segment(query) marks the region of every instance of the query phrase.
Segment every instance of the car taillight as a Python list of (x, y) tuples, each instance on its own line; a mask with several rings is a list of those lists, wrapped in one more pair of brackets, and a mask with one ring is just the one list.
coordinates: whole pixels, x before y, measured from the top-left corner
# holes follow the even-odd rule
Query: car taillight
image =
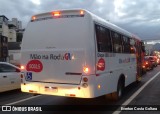
[(147, 62), (144, 64), (148, 65), (148, 62)]
[(21, 81), (22, 84), (23, 82), (24, 75), (22, 74), (20, 75)]

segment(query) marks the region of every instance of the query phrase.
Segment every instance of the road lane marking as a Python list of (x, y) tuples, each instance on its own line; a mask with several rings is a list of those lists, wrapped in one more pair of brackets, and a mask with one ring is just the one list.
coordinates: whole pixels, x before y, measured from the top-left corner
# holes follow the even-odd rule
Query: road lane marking
[(36, 95), (38, 96), (34, 96), (24, 99), (14, 102), (7, 104), (4, 105), (12, 105), (22, 102), (32, 99), (36, 98), (40, 96), (43, 96), (41, 95)]
[[(122, 104), (122, 106), (126, 106), (139, 94), (146, 86), (160, 74), (160, 72), (159, 72), (155, 75), (148, 81), (140, 88), (135, 92), (137, 93), (135, 93), (126, 101)], [(120, 107), (115, 111), (114, 110), (113, 114), (118, 114), (122, 111), (120, 111), (121, 107)]]

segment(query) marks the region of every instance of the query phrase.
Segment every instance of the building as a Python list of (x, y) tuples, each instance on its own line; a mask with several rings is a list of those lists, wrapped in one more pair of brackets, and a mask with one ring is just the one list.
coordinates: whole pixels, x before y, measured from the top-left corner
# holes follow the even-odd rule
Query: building
[(11, 22), (13, 21), (9, 21), (8, 27), (9, 27), (8, 40), (8, 42), (16, 42), (17, 40), (16, 27), (16, 25)]
[(17, 39), (16, 42), (22, 42), (23, 34), (25, 30), (26, 29), (18, 29), (16, 32)]
[(4, 36), (0, 35), (0, 61), (7, 61), (8, 57), (8, 38)]
[[(10, 34), (12, 36), (12, 39), (11, 40), (9, 40), (9, 42), (21, 42), (22, 41), (23, 33), (25, 29), (22, 29), (22, 22), (18, 20), (17, 18), (12, 18), (12, 21), (9, 22), (12, 25), (12, 29), (14, 24), (14, 29), (13, 29), (10, 31), (12, 33)], [(16, 40), (15, 37), (16, 37)], [(14, 30), (15, 30), (15, 31)], [(16, 34), (15, 34), (16, 33)]]
[(20, 45), (22, 40), (24, 29), (22, 29), (22, 22), (20, 21), (16, 18), (12, 18), (11, 22), (6, 16), (2, 15), (0, 15), (0, 61), (7, 61), (16, 65), (19, 65), (20, 55)]
[(22, 29), (22, 22), (20, 21), (18, 21), (18, 29)]
[(16, 30), (21, 29), (22, 29), (22, 22), (20, 21), (16, 18), (12, 18), (12, 21), (11, 22), (16, 26)]
[(24, 29), (22, 29), (22, 23), (20, 20), (19, 22), (17, 18), (13, 18), (11, 19), (13, 20), (9, 21), (9, 34), (8, 47), (9, 55), (8, 53), (9, 58), (9, 62), (15, 65), (19, 66), (20, 64), (20, 59), (21, 55), (20, 53), (21, 45), (20, 47), (23, 35)]
[(8, 25), (8, 20), (9, 20), (6, 16), (2, 15), (0, 15), (0, 35), (4, 36), (8, 38), (8, 34), (9, 30)]
[(7, 61), (8, 57), (8, 38), (9, 34), (7, 33), (9, 33), (8, 22), (8, 18), (6, 16), (2, 15), (0, 15), (0, 61)]
[(21, 43), (19, 42), (8, 42), (9, 58), (9, 62), (17, 66), (20, 66), (20, 61), (21, 53), (20, 55)]

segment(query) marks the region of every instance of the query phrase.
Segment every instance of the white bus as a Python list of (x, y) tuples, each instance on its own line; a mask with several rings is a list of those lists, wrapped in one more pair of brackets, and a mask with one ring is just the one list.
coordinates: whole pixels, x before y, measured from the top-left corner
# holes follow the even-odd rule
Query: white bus
[(143, 49), (141, 40), (136, 38), (130, 33), (113, 24), (112, 24), (89, 12), (90, 11), (75, 9), (77, 10), (61, 10), (44, 13), (32, 16), (32, 17), (25, 31), (22, 43), (21, 54), (21, 67), (22, 71), (21, 80), (21, 91), (30, 93), (63, 96), (69, 97), (86, 98), (94, 98), (100, 96), (109, 94), (110, 95), (117, 99), (121, 97), (124, 87), (136, 81), (140, 81), (141, 76), (142, 56)]

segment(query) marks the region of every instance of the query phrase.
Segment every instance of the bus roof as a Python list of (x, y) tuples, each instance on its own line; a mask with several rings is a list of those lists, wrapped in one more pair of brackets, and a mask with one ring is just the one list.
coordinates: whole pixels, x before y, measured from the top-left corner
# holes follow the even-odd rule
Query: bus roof
[(96, 15), (85, 9), (62, 9), (60, 10), (55, 10), (50, 12), (40, 13), (42, 14), (37, 14), (32, 16), (31, 20), (34, 20), (32, 19), (37, 17), (41, 18), (49, 16), (47, 15), (54, 13), (52, 12), (60, 13), (58, 14), (57, 14), (59, 17), (61, 11), (62, 12), (65, 14), (67, 13), (68, 14), (78, 14), (78, 12), (83, 11), (85, 12), (83, 13), (88, 13), (91, 17), (91, 18), (93, 21), (98, 23), (101, 24), (105, 25), (106, 27), (112, 30), (116, 31), (120, 33), (128, 36), (129, 37), (133, 37), (139, 40), (141, 39), (137, 36), (119, 27), (114, 24), (110, 23), (112, 22), (107, 21), (104, 19), (100, 17), (99, 17)]
[(132, 37), (132, 34), (129, 32), (125, 30), (110, 22), (105, 20), (105, 19), (102, 18), (97, 16), (98, 15), (92, 14), (94, 13), (88, 12), (90, 13), (92, 17), (95, 22), (99, 22), (103, 24), (104, 25), (105, 25), (112, 30), (112, 29), (116, 31), (121, 33), (122, 34), (129, 35), (127, 36)]

